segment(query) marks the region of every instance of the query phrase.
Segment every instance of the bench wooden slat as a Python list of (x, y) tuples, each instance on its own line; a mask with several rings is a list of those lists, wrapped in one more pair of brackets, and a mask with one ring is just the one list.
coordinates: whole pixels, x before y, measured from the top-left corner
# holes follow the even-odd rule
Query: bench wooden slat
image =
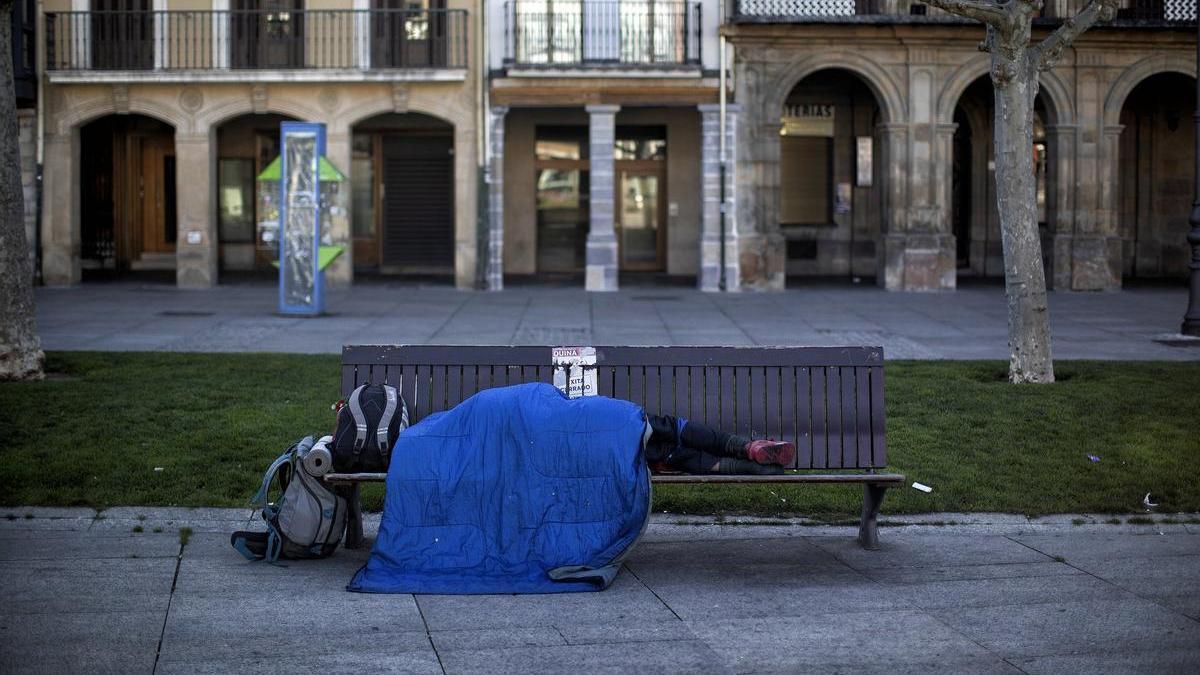
[(720, 413), (714, 426), (723, 430), (735, 430), (735, 418), (734, 409), (736, 405), (734, 367), (721, 366), (719, 370), (719, 388)]
[(435, 411), (431, 409), (432, 401), (431, 378), (432, 380), (432, 367), (429, 365), (418, 365), (416, 375), (415, 395), (417, 419), (421, 419)]
[(645, 367), (645, 375), (646, 379), (645, 384), (646, 390), (645, 399), (643, 403), (643, 408), (647, 410), (662, 410), (659, 387), (660, 379), (660, 370), (657, 366), (649, 367)]
[(429, 411), (431, 412), (448, 409), (447, 400), (450, 372), (453, 366), (444, 365), (432, 366), (430, 378), (431, 397)]
[[(780, 420), (781, 401), (780, 380), (780, 368), (768, 367), (763, 370), (764, 386), (762, 398), (764, 403), (763, 408), (764, 415), (763, 420), (763, 435), (770, 438), (777, 439), (783, 438)], [(787, 438), (791, 440), (790, 434)]]
[(736, 402), (734, 412), (734, 432), (742, 435), (751, 435), (751, 409), (752, 405), (749, 384), (749, 367), (739, 366), (734, 368)]
[(639, 366), (629, 367), (629, 378), (630, 396), (629, 400), (645, 408), (645, 371), (644, 367)]
[(810, 384), (810, 369), (806, 367), (798, 367), (793, 369), (794, 379), (792, 412), (796, 429), (797, 467), (801, 469), (811, 468), (811, 461), (813, 450)]
[(612, 369), (614, 377), (613, 392), (613, 397), (625, 400), (630, 400), (629, 368), (626, 366), (617, 366)]
[(884, 393), (884, 378), (883, 367), (871, 368), (871, 385), (872, 389), (871, 404), (872, 430), (873, 439), (872, 444), (872, 466), (886, 466), (885, 402)]
[(843, 439), (842, 466), (853, 467), (858, 465), (858, 427), (856, 379), (855, 368), (851, 367), (842, 367), (841, 371), (842, 381), (842, 401)]
[(826, 384), (826, 367), (812, 367), (810, 371), (810, 383), (812, 438), (812, 461), (810, 465), (814, 469), (827, 467), (828, 446), (827, 441)]
[(793, 440), (797, 447), (797, 459), (793, 461), (789, 468), (795, 468), (799, 460), (801, 441), (797, 416), (795, 414), (796, 368), (781, 368), (778, 374), (779, 380), (779, 410), (781, 430), (781, 438)]
[(695, 366), (688, 369), (688, 418), (704, 423), (706, 416), (704, 389), (704, 367)]
[(844, 438), (843, 431), (842, 386), (841, 369), (837, 367), (828, 367), (826, 371), (826, 404), (827, 432), (826, 441), (828, 445), (827, 462), (826, 467), (831, 468), (842, 468)]
[(870, 391), (870, 368), (855, 368), (856, 412), (856, 425), (857, 451), (856, 466), (871, 466), (871, 446)]
[(341, 391), (343, 397), (357, 386), (357, 366), (344, 364), (341, 370), (342, 378)]
[(706, 365), (703, 369), (705, 400), (705, 423), (716, 428), (721, 428), (719, 423), (720, 407), (719, 368)]

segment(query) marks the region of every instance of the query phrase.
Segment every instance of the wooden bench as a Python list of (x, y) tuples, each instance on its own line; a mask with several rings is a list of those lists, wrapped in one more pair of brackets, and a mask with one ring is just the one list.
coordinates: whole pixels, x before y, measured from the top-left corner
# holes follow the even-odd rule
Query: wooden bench
[[(671, 414), (747, 436), (792, 440), (798, 449), (792, 472), (777, 476), (655, 475), (656, 483), (858, 483), (865, 487), (858, 541), (867, 549), (878, 548), (876, 518), (886, 489), (904, 483), (904, 475), (875, 473), (886, 465), (883, 349), (876, 347), (597, 347), (597, 381), (599, 394), (632, 401), (650, 413)], [(341, 390), (344, 397), (363, 382), (386, 383), (398, 387), (409, 408), (411, 425), (432, 413), (450, 409), (473, 394), (486, 388), (534, 382), (552, 383), (551, 347), (407, 346), (347, 346), (343, 348)], [(387, 474), (334, 474), (324, 479), (339, 486), (351, 503), (346, 545), (353, 548), (362, 542), (360, 483), (385, 480)]]

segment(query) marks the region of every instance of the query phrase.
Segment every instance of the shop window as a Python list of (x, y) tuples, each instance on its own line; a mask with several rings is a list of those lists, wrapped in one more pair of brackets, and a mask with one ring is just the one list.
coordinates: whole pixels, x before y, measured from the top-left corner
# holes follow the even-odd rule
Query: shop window
[(813, 136), (783, 136), (780, 140), (780, 221), (782, 225), (826, 225), (831, 223), (831, 196), (833, 191), (831, 166), (832, 162), (832, 138)]
[(218, 162), (218, 213), (219, 235), (221, 243), (251, 243), (254, 239), (254, 211), (255, 161), (249, 158), (221, 158)]
[(371, 133), (354, 133), (352, 141), (351, 175), (352, 229), (354, 238), (374, 240), (376, 219), (374, 193), (375, 178), (374, 139)]
[(617, 138), (614, 149), (614, 160), (665, 160), (667, 155), (666, 129), (662, 126), (621, 126), (616, 129)]

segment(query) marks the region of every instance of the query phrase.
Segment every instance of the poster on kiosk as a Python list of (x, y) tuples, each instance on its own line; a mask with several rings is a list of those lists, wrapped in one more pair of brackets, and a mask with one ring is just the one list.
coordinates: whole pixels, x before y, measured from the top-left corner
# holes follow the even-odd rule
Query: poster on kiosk
[(325, 151), (325, 128), (323, 124), (306, 122), (282, 122), (281, 127), (279, 241), (279, 311), (284, 314), (317, 316), (324, 311), (323, 277), (320, 263), (321, 223), (322, 212), (319, 162)]

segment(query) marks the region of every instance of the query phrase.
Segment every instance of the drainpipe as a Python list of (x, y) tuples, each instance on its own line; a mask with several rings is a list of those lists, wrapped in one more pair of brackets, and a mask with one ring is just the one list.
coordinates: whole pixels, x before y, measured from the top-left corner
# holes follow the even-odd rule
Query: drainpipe
[(487, 3), (481, 2), (475, 19), (477, 54), (476, 60), (477, 130), (477, 174), (476, 178), (477, 224), (476, 288), (487, 289), (487, 269), (490, 258), (489, 241), (489, 188), (487, 177), (489, 162), (490, 134), (488, 114), (487, 70), (489, 57), (484, 15), (487, 11)]
[(35, 179), (34, 282), (39, 285), (43, 284), (42, 265), (42, 244), (43, 186), (44, 146), (44, 128), (45, 102), (44, 95), (45, 83), (44, 79), (45, 35), (43, 0), (37, 0), (35, 11), (35, 70), (36, 104)]
[[(719, 34), (719, 154), (720, 238), (719, 242), (720, 258), (720, 271), (718, 279), (718, 289), (723, 292), (727, 290), (726, 271), (726, 230), (727, 226), (726, 215), (727, 210), (726, 179), (727, 166), (726, 153), (726, 108), (727, 104), (726, 83), (726, 67), (727, 63), (726, 40), (724, 34)], [(721, 0), (718, 21), (718, 33), (727, 18), (725, 0)]]

